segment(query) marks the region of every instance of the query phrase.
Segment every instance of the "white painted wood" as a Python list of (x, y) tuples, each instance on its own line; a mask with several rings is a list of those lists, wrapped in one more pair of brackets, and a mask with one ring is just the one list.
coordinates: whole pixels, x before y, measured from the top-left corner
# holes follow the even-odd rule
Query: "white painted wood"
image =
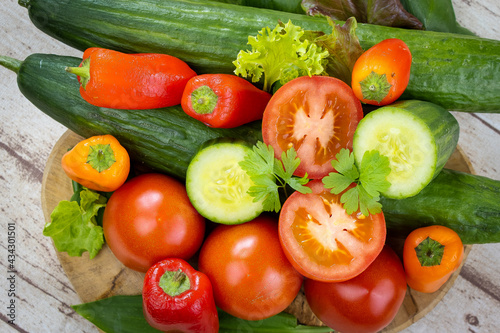
[[(69, 305), (81, 303), (61, 268), (50, 240), (42, 235), (44, 220), (40, 204), (40, 195), (42, 175), (45, 163), (53, 146), (66, 129), (40, 112), (24, 98), (17, 88), (15, 74), (0, 67), (0, 252), (0, 332), (98, 332), (95, 328), (71, 309)], [(454, 286), (439, 305), (425, 317), (404, 331), (409, 332), (495, 332), (500, 330), (500, 243), (474, 246), (459, 277)], [(22, 59), (33, 52), (41, 52), (80, 56), (81, 52), (70, 48), (38, 31), (29, 21), (26, 10), (18, 5), (17, 1), (9, 0), (0, 5), (0, 54)], [(500, 180), (500, 114), (474, 114), (454, 113), (461, 125), (460, 146), (471, 161), (473, 168), (477, 174)], [(500, 2), (496, 0), (453, 0), (458, 20), (466, 27), (483, 37), (500, 39)], [(15, 288), (16, 324), (10, 326), (7, 307), (10, 301), (7, 264), (8, 224), (13, 222), (16, 226)]]

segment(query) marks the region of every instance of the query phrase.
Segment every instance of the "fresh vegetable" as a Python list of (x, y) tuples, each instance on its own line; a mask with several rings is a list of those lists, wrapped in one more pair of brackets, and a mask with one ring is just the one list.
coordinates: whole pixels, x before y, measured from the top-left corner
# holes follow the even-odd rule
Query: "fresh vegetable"
[(93, 47), (85, 50), (81, 64), (77, 67), (66, 67), (67, 71), (77, 75), (80, 83), (80, 95), (88, 102), (97, 106), (121, 109), (147, 109), (167, 107), (180, 104), (183, 91), (188, 80), (196, 74), (186, 63), (175, 57), (165, 54), (126, 54), (113, 50)]
[(334, 170), (330, 162), (342, 148), (351, 148), (354, 132), (363, 115), (362, 106), (348, 85), (336, 78), (324, 76), (303, 76), (289, 82), (274, 94), (265, 110), (262, 123), (262, 132), (264, 143), (272, 146), (277, 157), (290, 148), (294, 148), (301, 162), (293, 174), (302, 177), (307, 173), (308, 177), (314, 179), (322, 178)]
[(155, 173), (149, 173), (132, 178), (111, 195), (104, 211), (103, 220), (103, 227), (105, 239), (107, 244), (115, 256), (119, 260), (127, 267), (144, 273), (154, 264), (163, 259), (173, 257), (188, 260), (198, 251), (203, 241), (205, 230), (205, 220), (194, 208), (189, 201), (184, 184), (166, 175)]
[(273, 218), (262, 215), (252, 221), (237, 225), (220, 225), (208, 235), (200, 251), (198, 262), (199, 270), (207, 275), (212, 283), (216, 305), (225, 312), (242, 319), (249, 320), (261, 320), (278, 314), (291, 304), (301, 288), (303, 277), (296, 272), (286, 258), (279, 241), (277, 221)]
[(340, 202), (340, 195), (335, 195), (325, 189), (321, 180), (313, 180), (308, 185), (313, 191), (309, 194), (293, 193), (285, 202), (281, 211), (279, 219), (279, 229), (280, 241), (287, 257), (291, 263), (301, 274), (310, 279), (327, 282), (335, 282), (348, 280), (358, 275), (370, 265), (383, 248), (386, 237), (386, 229), (383, 213), (365, 216), (358, 211), (348, 215)]
[(416, 195), (440, 172), (456, 148), (459, 135), (459, 124), (452, 114), (446, 110), (429, 102), (411, 100), (394, 103), (371, 112), (360, 121), (353, 138), (353, 151), (356, 163), (360, 165), (365, 152), (371, 150), (378, 150), (380, 154), (389, 157), (391, 171), (387, 178), (391, 185), (387, 190), (382, 192), (385, 197), (400, 199)]
[(217, 333), (219, 329), (218, 315), (214, 300), (211, 282), (205, 274), (197, 271), (186, 261), (176, 258), (167, 258), (153, 265), (147, 272), (145, 276), (142, 294), (144, 317), (151, 326), (165, 332), (170, 332)]
[(234, 73), (243, 77), (251, 77), (253, 82), (258, 82), (263, 76), (263, 89), (270, 92), (273, 84), (277, 83), (281, 86), (295, 78), (306, 75), (318, 75), (324, 73), (323, 60), (328, 56), (328, 52), (315, 44), (308, 41), (303, 38), (304, 30), (288, 21), (286, 24), (280, 23), (272, 30), (268, 27), (261, 29), (256, 37), (250, 36), (247, 41), (252, 50), (239, 52), (236, 59), (233, 63), (236, 67)]
[(111, 192), (119, 188), (126, 180), (129, 174), (130, 168), (130, 159), (128, 153), (112, 135), (97, 135), (81, 141), (69, 151), (62, 156), (62, 167), (67, 176), (71, 179), (90, 189), (98, 191)]
[(340, 201), (348, 214), (352, 214), (359, 209), (362, 215), (376, 214), (381, 212), (381, 206), (378, 201), (380, 198), (380, 193), (388, 189), (390, 184), (386, 179), (388, 175), (391, 171), (388, 158), (378, 153), (378, 151), (365, 151), (359, 169), (354, 162), (354, 155), (344, 148), (336, 155), (336, 159), (332, 160), (332, 165), (336, 171), (331, 173), (322, 179), (325, 188), (331, 189), (331, 193), (338, 195), (343, 192)]
[(211, 127), (224, 128), (233, 128), (254, 121), (262, 119), (263, 112), (271, 96), (269, 93), (259, 89), (246, 80), (237, 76), (228, 74), (206, 74), (193, 77), (187, 83), (182, 96), (181, 104), (183, 109), (187, 114)]
[(354, 65), (352, 73), (352, 88), (356, 96), (364, 103), (380, 106), (390, 104), (397, 100), (404, 92), (409, 82), (412, 59), (411, 53), (404, 41), (394, 38), (384, 40), (367, 50), (359, 57)]
[[(143, 315), (142, 295), (118, 295), (95, 301), (71, 306), (73, 309), (84, 318), (88, 320), (101, 329), (106, 332), (135, 333), (139, 332), (144, 333), (159, 332), (148, 324)], [(297, 319), (292, 315), (282, 312), (269, 318), (256, 321), (246, 321), (230, 315), (222, 310), (218, 309), (219, 324), (220, 332), (234, 332), (243, 329), (251, 330), (253, 332), (269, 332), (273, 330), (281, 332), (330, 332), (330, 328), (317, 326), (309, 326), (298, 324)], [(118, 312), (121, 316), (115, 316)]]
[(412, 289), (426, 293), (432, 293), (438, 290), (462, 264), (464, 250), (462, 242), (457, 233), (451, 229), (440, 225), (433, 225), (426, 227), (418, 228), (411, 232), (405, 240), (403, 254), (404, 265), (408, 284)]
[(387, 227), (392, 237), (406, 238), (409, 233), (417, 228), (434, 225), (442, 225), (454, 230), (459, 236), (464, 244), (475, 244), (500, 242), (500, 181), (485, 177), (447, 169), (443, 169), (436, 178), (432, 181), (418, 194), (412, 197), (398, 200), (381, 197), (381, 202), (386, 220)]
[(293, 13), (304, 14), (304, 10), (302, 9), (301, 4), (302, 0), (216, 0), (214, 1), (225, 3), (262, 8), (270, 9), (288, 12)]
[(246, 142), (239, 140), (231, 140), (217, 139), (206, 143), (194, 157), (188, 167), (186, 177), (186, 189), (190, 201), (199, 213), (211, 221), (224, 224), (237, 224), (247, 222), (257, 217), (263, 210), (262, 200), (256, 200), (246, 192), (254, 185), (251, 179), (239, 164), (252, 149)]
[(239, 162), (241, 168), (245, 171), (254, 184), (249, 188), (247, 192), (250, 196), (254, 197), (254, 201), (262, 201), (264, 211), (270, 211), (279, 212), (281, 208), (281, 199), (288, 197), (288, 193), (289, 187), (294, 190), (304, 193), (310, 193), (311, 189), (305, 186), (308, 182), (307, 175), (300, 178), (292, 175), (300, 163), (296, 153), (293, 147), (282, 153), (280, 159), (275, 157), (274, 149), (259, 141), (246, 155), (243, 161)]
[(407, 288), (404, 269), (400, 259), (392, 249), (386, 245), (372, 264), (364, 271), (354, 278), (344, 282), (328, 283), (311, 280), (305, 280), (304, 289), (307, 301), (312, 310), (321, 321), (336, 331), (359, 333), (378, 332), (391, 323), (402, 304), (405, 297)]
[(103, 228), (97, 223), (96, 218), (100, 209), (106, 206), (107, 198), (99, 193), (85, 188), (83, 188), (79, 193), (77, 202), (76, 199), (69, 201), (64, 200), (59, 202), (51, 214), (50, 221), (45, 224), (43, 231), (43, 235), (52, 238), (54, 245), (59, 252), (66, 252), (71, 256), (81, 256), (85, 252), (89, 252), (89, 258), (93, 259), (101, 249), (104, 243), (104, 239)]
[[(81, 50), (94, 46), (108, 47), (123, 52), (142, 52), (165, 53), (183, 59), (196, 73), (232, 73), (234, 69), (233, 61), (240, 50), (246, 50), (249, 36), (253, 36), (264, 27), (274, 28), (278, 22), (291, 22), (305, 30), (331, 32), (331, 25), (323, 18), (228, 4), (211, 1), (166, 0), (159, 3), (155, 0), (143, 0), (140, 6), (131, 6), (128, 0), (100, 0), (98, 7), (93, 0), (77, 0), (62, 2), (54, 0), (20, 0), (21, 5), (27, 7), (30, 18), (39, 29), (65, 43)], [(399, 29), (359, 23), (355, 31), (364, 50), (387, 38), (402, 39), (413, 53), (412, 74), (403, 98), (431, 101), (449, 110), (466, 111), (499, 112), (500, 108), (498, 78), (500, 74), (500, 41), (460, 35), (417, 30)]]

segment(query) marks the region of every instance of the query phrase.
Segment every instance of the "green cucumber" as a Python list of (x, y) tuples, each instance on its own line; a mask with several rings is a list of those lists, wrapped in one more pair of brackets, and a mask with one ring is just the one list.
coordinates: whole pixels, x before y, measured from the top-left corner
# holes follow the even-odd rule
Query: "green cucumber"
[(215, 139), (205, 144), (193, 158), (188, 167), (186, 177), (186, 189), (191, 203), (200, 214), (213, 222), (225, 224), (240, 224), (254, 219), (264, 211), (262, 201), (254, 202), (253, 197), (246, 193), (253, 183), (245, 171), (238, 165), (252, 150), (251, 145), (244, 141), (236, 140)]
[(388, 231), (388, 235), (403, 239), (413, 230), (417, 228), (436, 224), (446, 226), (457, 232), (464, 244), (476, 244), (500, 242), (500, 181), (484, 177), (447, 169), (443, 169), (438, 176), (419, 193), (415, 196), (401, 200), (382, 197), (380, 201), (382, 205)]
[[(49, 0), (19, 0), (20, 4), (26, 6), (31, 20), (40, 30), (69, 45), (82, 50), (94, 46), (109, 48), (124, 52), (149, 52), (166, 53), (184, 60), (198, 73), (232, 73), (235, 69), (233, 63), (239, 51), (248, 49), (248, 37), (256, 35), (264, 27), (274, 28), (280, 21), (285, 22), (289, 20), (305, 29), (331, 33), (331, 28), (325, 18), (201, 0), (139, 0), (135, 1), (121, 0), (73, 0), (69, 1)], [(500, 112), (500, 41), (455, 34), (393, 28), (359, 23), (356, 32), (362, 47), (366, 49), (387, 38), (400, 38), (409, 46), (413, 56), (410, 81), (402, 98), (430, 101), (449, 110), (461, 111)]]
[(66, 66), (77, 66), (82, 62), (80, 58), (42, 54), (32, 54), (22, 61), (0, 56), (0, 65), (4, 65), (18, 73), (17, 83), (22, 93), (39, 109), (74, 132), (84, 137), (103, 134), (110, 134), (116, 137), (129, 153), (135, 164), (146, 169), (166, 173), (183, 180), (190, 161), (202, 144), (208, 140), (221, 137), (238, 138), (254, 143), (262, 139), (259, 121), (232, 129), (221, 129), (211, 128), (185, 114), (180, 105), (168, 108), (149, 110), (121, 110), (96, 107), (86, 102), (79, 94), (79, 83), (76, 76), (65, 71)]
[(440, 172), (456, 148), (459, 135), (459, 124), (452, 114), (443, 108), (432, 103), (422, 101), (411, 100), (397, 102), (368, 113), (359, 123), (353, 138), (353, 153), (357, 164), (360, 165), (365, 151), (378, 150), (380, 154), (389, 157), (391, 171), (387, 178), (391, 185), (388, 190), (382, 193), (385, 197), (400, 199), (416, 195)]

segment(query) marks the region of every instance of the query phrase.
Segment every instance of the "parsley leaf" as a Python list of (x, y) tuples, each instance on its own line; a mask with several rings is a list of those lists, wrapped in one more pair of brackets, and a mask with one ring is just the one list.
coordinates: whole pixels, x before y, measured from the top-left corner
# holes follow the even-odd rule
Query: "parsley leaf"
[(246, 156), (244, 160), (239, 163), (240, 167), (247, 173), (254, 184), (248, 189), (248, 194), (254, 197), (254, 201), (258, 201), (263, 200), (263, 206), (265, 211), (274, 211), (278, 213), (281, 208), (280, 193), (280, 189), (286, 194), (287, 186), (301, 193), (312, 193), (311, 189), (305, 185), (308, 183), (307, 174), (303, 177), (299, 177), (292, 175), (300, 164), (300, 160), (297, 156), (297, 154), (293, 147), (287, 151), (282, 153), (281, 160), (275, 157), (274, 150), (271, 145), (267, 146), (260, 140), (253, 148), (251, 153)]
[[(332, 165), (337, 172), (333, 172), (323, 178), (324, 187), (331, 189), (331, 193), (339, 194), (345, 191), (342, 195), (340, 200), (349, 215), (359, 209), (363, 215), (375, 214), (381, 212), (380, 193), (385, 191), (390, 187), (390, 183), (385, 179), (391, 171), (388, 158), (382, 155), (376, 150), (367, 151), (363, 156), (360, 167), (355, 164), (354, 155), (347, 149), (342, 149), (336, 156), (336, 160), (332, 160)], [(354, 187), (348, 188), (354, 183)]]

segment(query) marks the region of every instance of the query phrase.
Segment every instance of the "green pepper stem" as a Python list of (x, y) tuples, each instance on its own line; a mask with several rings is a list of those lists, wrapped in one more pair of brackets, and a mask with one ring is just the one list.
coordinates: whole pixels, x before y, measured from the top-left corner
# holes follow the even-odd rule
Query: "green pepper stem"
[(433, 239), (428, 237), (425, 239), (415, 247), (416, 254), (421, 266), (437, 266), (441, 264), (442, 256), (443, 258), (445, 246)]
[(172, 297), (177, 296), (190, 289), (191, 285), (189, 277), (180, 269), (176, 271), (166, 271), (161, 277), (158, 285), (162, 288), (165, 293)]
[(83, 60), (81, 65), (77, 67), (66, 67), (65, 70), (70, 73), (77, 75), (79, 77), (81, 85), (85, 89), (88, 82), (89, 82), (90, 78), (90, 58), (85, 58), (87, 59)]
[(0, 55), (0, 65), (15, 72), (17, 74), (19, 71), (22, 61), (6, 56), (4, 56)]

